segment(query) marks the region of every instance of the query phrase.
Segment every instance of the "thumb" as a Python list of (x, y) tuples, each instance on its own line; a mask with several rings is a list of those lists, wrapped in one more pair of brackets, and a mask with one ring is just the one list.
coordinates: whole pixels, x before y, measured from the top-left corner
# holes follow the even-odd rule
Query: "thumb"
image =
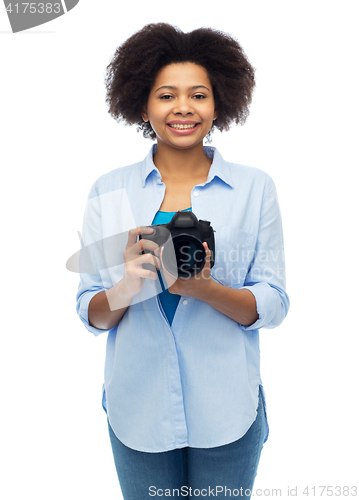
[(211, 251), (208, 246), (207, 242), (205, 242), (203, 243), (206, 253), (206, 261), (210, 261), (211, 255)]

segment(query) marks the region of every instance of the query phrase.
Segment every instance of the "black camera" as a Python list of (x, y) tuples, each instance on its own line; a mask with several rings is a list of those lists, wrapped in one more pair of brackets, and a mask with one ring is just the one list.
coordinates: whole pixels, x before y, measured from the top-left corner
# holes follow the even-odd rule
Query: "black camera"
[[(198, 274), (204, 268), (206, 257), (206, 253), (202, 242), (207, 242), (209, 248), (211, 252), (210, 267), (213, 267), (215, 259), (215, 248), (214, 231), (208, 221), (200, 220), (191, 212), (185, 212), (177, 211), (168, 224), (153, 225), (148, 227), (153, 228), (153, 233), (140, 235), (139, 239), (147, 239), (153, 241), (159, 245), (164, 247), (162, 256), (163, 264), (167, 271), (173, 276), (183, 278), (190, 278)], [(156, 268), (150, 264), (142, 264), (145, 269), (155, 270)], [(143, 253), (154, 253), (146, 249)]]

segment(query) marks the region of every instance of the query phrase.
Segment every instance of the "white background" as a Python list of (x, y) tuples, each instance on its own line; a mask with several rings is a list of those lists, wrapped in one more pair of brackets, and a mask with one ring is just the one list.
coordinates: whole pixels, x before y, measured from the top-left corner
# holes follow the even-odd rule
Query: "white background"
[(357, 400), (358, 218), (358, 47), (356, 5), (355, 1), (281, 1), (133, 2), (82, 0), (71, 12), (53, 21), (23, 33), (12, 34), (4, 7), (0, 7), (1, 95), (1, 287), (1, 456), (1, 497), (7, 500), (33, 498), (37, 500), (121, 499), (101, 401), (106, 336), (94, 338), (84, 327), (74, 312), (78, 277), (64, 269), (67, 258), (80, 248), (77, 233), (80, 229), (88, 191), (96, 178), (112, 169), (144, 159), (152, 143), (132, 128), (117, 124), (107, 112), (103, 79), (105, 68), (117, 46), (148, 22), (166, 21), (188, 31), (203, 26), (215, 27), (237, 37), (256, 70), (257, 85), (248, 122), (225, 133), (214, 133), (214, 143), (226, 160), (258, 167), (269, 173), (276, 183), (283, 219), (287, 265), (287, 283), (292, 305), (288, 316), (277, 330), (261, 330), (262, 376), (267, 396), (270, 437), (264, 447), (255, 486), (268, 498), (275, 487), (287, 498), (287, 487), (297, 488), (297, 498), (315, 498), (302, 494), (305, 486), (357, 486), (358, 408)]

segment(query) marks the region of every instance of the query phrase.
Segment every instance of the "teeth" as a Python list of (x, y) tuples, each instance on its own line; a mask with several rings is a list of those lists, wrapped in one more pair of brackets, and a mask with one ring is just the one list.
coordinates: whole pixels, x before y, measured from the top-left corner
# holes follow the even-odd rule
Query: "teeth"
[(183, 124), (185, 125), (179, 124), (173, 124), (169, 125), (173, 128), (178, 129), (190, 129), (195, 127), (197, 125), (195, 124)]

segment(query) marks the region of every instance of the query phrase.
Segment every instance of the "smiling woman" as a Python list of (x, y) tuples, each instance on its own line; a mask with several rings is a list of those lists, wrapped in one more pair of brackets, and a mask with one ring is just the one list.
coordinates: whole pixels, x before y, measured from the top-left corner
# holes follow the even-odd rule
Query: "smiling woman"
[[(138, 126), (146, 138), (157, 139), (144, 161), (105, 174), (96, 181), (91, 190), (85, 215), (82, 235), (85, 246), (97, 242), (96, 272), (82, 275), (77, 297), (77, 311), (87, 329), (96, 335), (108, 330), (103, 406), (107, 413), (110, 438), (124, 500), (140, 500), (151, 495), (150, 487), (160, 491), (191, 489), (206, 497), (208, 488), (226, 485), (216, 496), (224, 499), (227, 489), (245, 492), (250, 497), (263, 444), (268, 436), (265, 399), (260, 372), (259, 329), (277, 327), (286, 316), (289, 305), (285, 284), (281, 219), (274, 183), (266, 173), (258, 169), (226, 162), (215, 148), (202, 145), (213, 129), (226, 130), (232, 123), (245, 123), (254, 87), (254, 71), (238, 42), (228, 35), (208, 28), (185, 33), (172, 26), (161, 23), (146, 26), (119, 47), (107, 69), (106, 80), (109, 111), (114, 118)], [(177, 245), (173, 268), (179, 267), (178, 236), (186, 241), (196, 238), (201, 259), (197, 274), (186, 277), (173, 276), (165, 266), (164, 247), (169, 241)], [(111, 266), (98, 242), (128, 230), (127, 244), (115, 248), (124, 263), (122, 271)], [(170, 226), (174, 231), (163, 245), (156, 235)], [(271, 256), (264, 262), (262, 254)]]

